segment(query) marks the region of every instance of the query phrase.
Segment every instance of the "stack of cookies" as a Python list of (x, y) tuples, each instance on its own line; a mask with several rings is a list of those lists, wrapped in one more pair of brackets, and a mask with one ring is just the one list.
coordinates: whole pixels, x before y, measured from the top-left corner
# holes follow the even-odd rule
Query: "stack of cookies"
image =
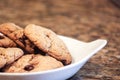
[(0, 62), (1, 60), (0, 66), (0, 70), (3, 72), (35, 72), (48, 70), (57, 68), (62, 67), (71, 63), (72, 59), (70, 54), (66, 46), (62, 40), (52, 31), (51, 30), (44, 27), (39, 26), (34, 24), (30, 24), (25, 27), (24, 29), (13, 23), (5, 23), (0, 25)]

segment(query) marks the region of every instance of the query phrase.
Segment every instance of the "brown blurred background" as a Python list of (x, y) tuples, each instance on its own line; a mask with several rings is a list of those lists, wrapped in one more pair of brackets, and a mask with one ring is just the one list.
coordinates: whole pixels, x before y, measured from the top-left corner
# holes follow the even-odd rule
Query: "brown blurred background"
[(90, 41), (94, 40), (99, 39), (99, 38), (108, 40), (108, 42), (107, 46), (91, 58), (83, 67), (78, 73), (68, 80), (79, 80), (80, 78), (84, 80), (120, 80), (120, 8), (119, 4), (114, 3), (115, 0), (0, 0), (0, 24), (4, 23), (5, 22), (12, 22), (24, 27), (28, 24), (32, 23), (44, 26), (51, 29), (57, 33), (58, 34), (75, 38), (76, 39), (83, 41)]

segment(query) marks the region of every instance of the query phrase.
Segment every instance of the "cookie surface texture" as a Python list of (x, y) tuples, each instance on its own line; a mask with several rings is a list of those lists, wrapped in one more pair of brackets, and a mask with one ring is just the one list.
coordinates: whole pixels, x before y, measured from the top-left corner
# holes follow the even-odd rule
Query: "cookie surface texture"
[(6, 47), (4, 48), (11, 47), (16, 47), (18, 45), (16, 43), (1, 33), (0, 34), (0, 47)]
[(13, 23), (3, 23), (5, 24), (1, 24), (0, 27), (0, 32), (7, 36), (12, 40), (17, 43), (20, 47), (30, 53), (33, 53), (34, 51), (34, 46), (25, 36), (23, 30), (24, 29), (18, 26)]
[(36, 72), (49, 70), (54, 69), (61, 67), (63, 67), (63, 64), (59, 61), (58, 61), (54, 58), (49, 56), (45, 56), (38, 54), (37, 55), (33, 54), (29, 54), (22, 56), (18, 61), (14, 62), (11, 66), (8, 67), (3, 71), (8, 72), (12, 73), (10, 72), (14, 73), (19, 72), (19, 73), (26, 72)]
[[(22, 50), (19, 48), (1, 48), (0, 46), (0, 59), (1, 63), (0, 64), (0, 68), (2, 68), (4, 66), (12, 63), (19, 58), (24, 54)], [(2, 61), (1, 62), (1, 60), (2, 60)]]
[(66, 65), (71, 63), (72, 59), (70, 54), (66, 46), (62, 40), (51, 30), (43, 27), (32, 24), (29, 24), (29, 25), (25, 27), (24, 32), (27, 37), (40, 49), (47, 53), (49, 55), (53, 57), (62, 62)]

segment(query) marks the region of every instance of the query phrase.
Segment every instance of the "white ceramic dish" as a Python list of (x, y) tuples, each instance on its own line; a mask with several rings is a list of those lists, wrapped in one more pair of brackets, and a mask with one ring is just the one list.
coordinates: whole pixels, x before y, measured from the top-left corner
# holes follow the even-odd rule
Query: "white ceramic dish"
[(106, 40), (99, 39), (88, 43), (80, 41), (70, 38), (62, 36), (59, 36), (65, 43), (67, 46), (72, 56), (73, 60), (73, 61), (70, 65), (60, 68), (52, 70), (45, 71), (41, 72), (27, 73), (0, 73), (0, 80), (64, 80), (69, 78), (75, 74), (89, 59), (90, 58), (97, 52), (105, 46), (107, 42)]

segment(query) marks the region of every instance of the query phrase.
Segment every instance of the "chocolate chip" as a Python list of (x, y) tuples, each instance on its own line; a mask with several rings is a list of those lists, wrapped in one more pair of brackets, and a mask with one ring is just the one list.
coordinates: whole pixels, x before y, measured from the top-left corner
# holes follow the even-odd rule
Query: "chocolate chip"
[(49, 38), (50, 37), (48, 34), (45, 36)]
[(23, 42), (23, 39), (21, 38), (18, 39), (20, 40), (18, 41)]
[(24, 70), (30, 71), (35, 68), (34, 67), (33, 65), (26, 65), (24, 68)]
[(0, 39), (4, 39), (4, 36), (0, 35)]
[(62, 65), (66, 65), (66, 60), (65, 60), (60, 61), (64, 64)]
[(23, 34), (22, 39), (26, 40), (28, 38), (24, 35)]
[(27, 44), (25, 42), (26, 38), (23, 34), (23, 36), (19, 38), (19, 41), (23, 43), (25, 45)]

